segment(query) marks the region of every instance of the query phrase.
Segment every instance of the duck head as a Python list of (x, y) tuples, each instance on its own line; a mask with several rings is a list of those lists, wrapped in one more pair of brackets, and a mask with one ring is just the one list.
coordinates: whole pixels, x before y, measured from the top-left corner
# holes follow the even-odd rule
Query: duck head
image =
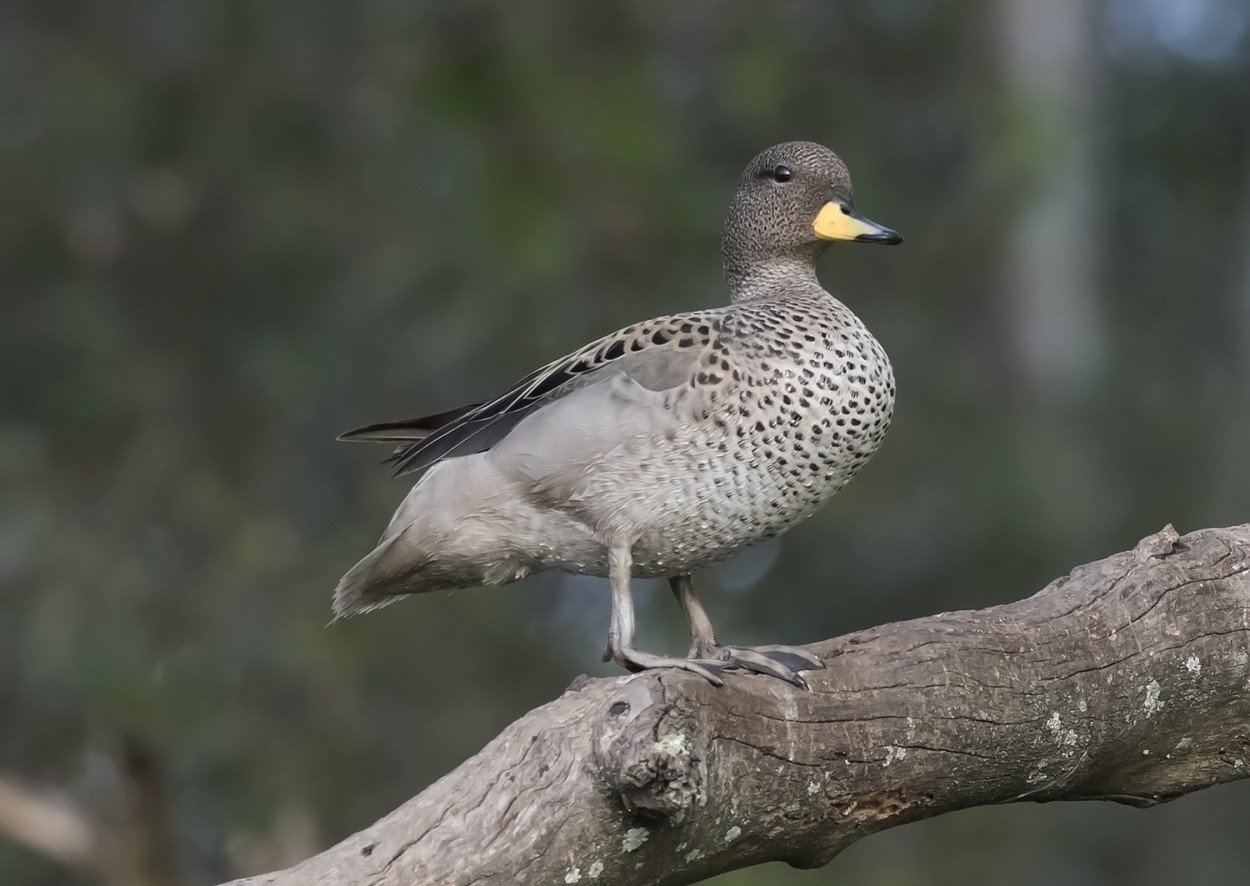
[(828, 148), (812, 142), (788, 142), (768, 148), (753, 159), (743, 173), (726, 218), (722, 244), (722, 255), (726, 278), (735, 295), (757, 288), (753, 285), (799, 274), (814, 278), (814, 262), (833, 240), (894, 245), (903, 241), (901, 235), (861, 215), (854, 206), (850, 175), (844, 162)]

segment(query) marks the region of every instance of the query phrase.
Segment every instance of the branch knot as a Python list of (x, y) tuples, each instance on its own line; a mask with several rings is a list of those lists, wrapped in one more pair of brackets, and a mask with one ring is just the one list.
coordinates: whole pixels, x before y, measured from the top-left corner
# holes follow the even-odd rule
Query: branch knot
[[(610, 700), (609, 712), (615, 714), (614, 734), (601, 734), (597, 743), (601, 778), (629, 812), (645, 818), (665, 820), (672, 824), (680, 823), (691, 806), (705, 802), (706, 767), (698, 739), (698, 720), (691, 710), (651, 696), (646, 703), (639, 705), (637, 686), (645, 681), (635, 679), (633, 693)], [(646, 682), (662, 694), (658, 680)]]

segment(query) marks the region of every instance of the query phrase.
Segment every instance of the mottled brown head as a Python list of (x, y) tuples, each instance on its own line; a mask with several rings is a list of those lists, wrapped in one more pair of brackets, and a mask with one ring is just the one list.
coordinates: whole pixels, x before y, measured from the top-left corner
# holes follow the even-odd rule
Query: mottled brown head
[(756, 293), (759, 284), (782, 283), (790, 276), (810, 277), (815, 260), (832, 240), (894, 244), (903, 240), (897, 233), (861, 216), (854, 208), (850, 175), (843, 161), (829, 149), (813, 142), (788, 142), (768, 148), (751, 161), (742, 176), (727, 217), (723, 234), (722, 255), (726, 278), (735, 297), (748, 297)]

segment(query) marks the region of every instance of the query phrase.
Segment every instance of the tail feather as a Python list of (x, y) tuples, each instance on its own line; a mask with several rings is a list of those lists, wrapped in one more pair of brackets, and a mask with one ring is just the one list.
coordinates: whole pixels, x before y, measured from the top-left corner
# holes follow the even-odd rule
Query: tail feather
[(335, 620), (382, 608), (404, 595), (509, 583), (543, 567), (532, 554), (548, 534), (541, 513), (514, 490), (511, 483), (483, 453), (439, 462), (424, 473), (395, 512), (379, 544), (344, 575), (334, 590), (332, 606)]
[(405, 570), (398, 570), (396, 545), (403, 535), (401, 531), (387, 538), (342, 577), (334, 590), (333, 603), (333, 621), (380, 609), (411, 593), (404, 589), (403, 577), (411, 570), (411, 563)]

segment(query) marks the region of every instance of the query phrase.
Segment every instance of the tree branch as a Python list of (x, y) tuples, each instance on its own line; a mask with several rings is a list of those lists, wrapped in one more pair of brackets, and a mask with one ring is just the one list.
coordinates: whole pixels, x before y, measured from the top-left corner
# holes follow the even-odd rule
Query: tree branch
[(72, 801), (68, 791), (55, 800), (0, 774), (0, 834), (50, 859), (94, 874), (103, 886), (176, 886), (181, 880), (161, 761), (153, 748), (139, 736), (123, 735), (113, 748), (98, 753), (90, 786), (76, 790)]
[(94, 830), (90, 823), (79, 810), (63, 802), (58, 802), (22, 785), (19, 781), (0, 774), (0, 832), (13, 841), (52, 860), (68, 865), (89, 868), (95, 841)]
[(577, 681), (564, 695), (517, 720), (475, 757), (375, 824), (289, 870), (235, 882), (235, 886), (571, 883), (681, 884), (772, 859), (816, 867), (868, 833), (957, 809), (1006, 802), (1097, 799), (1147, 806), (1248, 774), (1250, 756), (1250, 524), (1178, 536), (1170, 526), (1126, 552), (1076, 569), (1025, 601), (973, 612), (948, 613), (867, 630), (812, 646), (829, 668), (809, 675), (810, 692), (765, 677), (730, 675), (723, 690), (679, 671)]

